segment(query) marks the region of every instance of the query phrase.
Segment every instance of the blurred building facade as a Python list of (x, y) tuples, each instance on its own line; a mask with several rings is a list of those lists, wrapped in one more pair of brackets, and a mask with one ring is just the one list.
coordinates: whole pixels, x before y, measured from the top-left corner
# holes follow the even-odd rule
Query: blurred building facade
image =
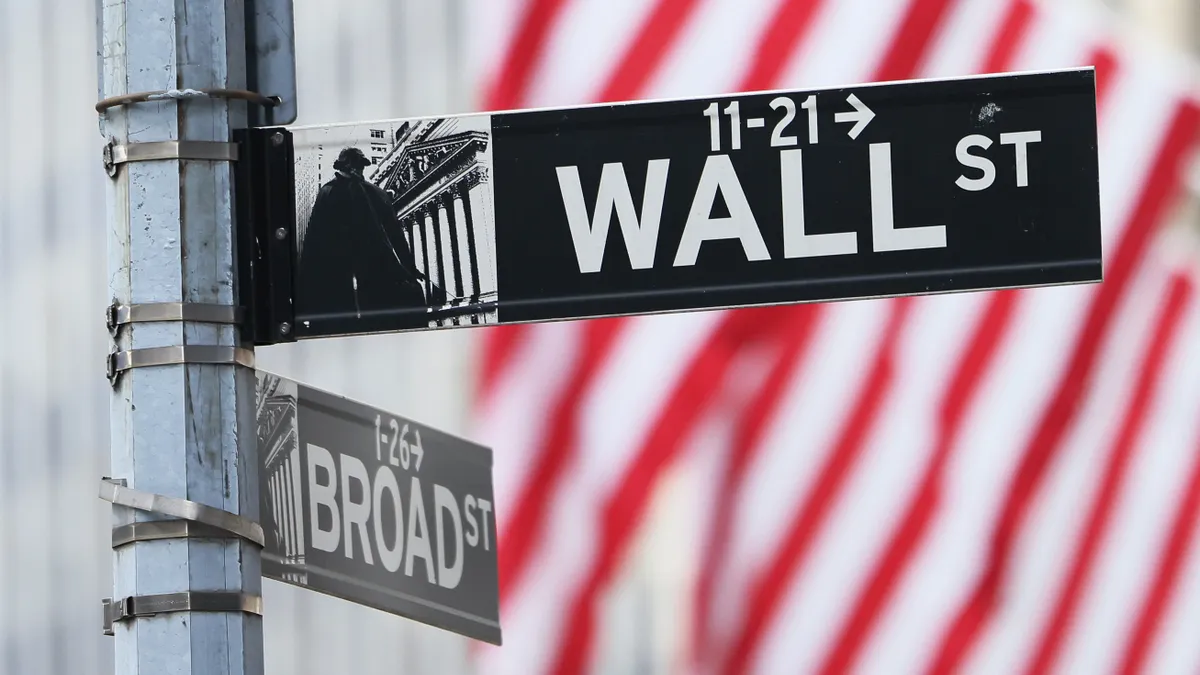
[(1200, 50), (1200, 9), (1191, 0), (1108, 0), (1106, 4), (1127, 16), (1130, 20), (1148, 33), (1180, 49), (1195, 53)]
[[(101, 634), (100, 600), (110, 593), (109, 506), (97, 498), (97, 481), (108, 473), (108, 407), (103, 365), (109, 342), (100, 313), (105, 303), (104, 173), (100, 161), (101, 138), (97, 121), (94, 4), (92, 0), (0, 0), (0, 88), (7, 93), (0, 104), (0, 295), (9, 310), (0, 323), (0, 627), (0, 675), (100, 674), (112, 672), (112, 640)], [(296, 0), (300, 113), (298, 125), (467, 111), (470, 86), (463, 63), (463, 0)], [(265, 582), (267, 672), (295, 674), (343, 672), (374, 674), (467, 672), (467, 641), (434, 628), (274, 582)], [(259, 367), (417, 418), (452, 432), (464, 433), (471, 351), (467, 334), (445, 334), (333, 340), (258, 350)]]

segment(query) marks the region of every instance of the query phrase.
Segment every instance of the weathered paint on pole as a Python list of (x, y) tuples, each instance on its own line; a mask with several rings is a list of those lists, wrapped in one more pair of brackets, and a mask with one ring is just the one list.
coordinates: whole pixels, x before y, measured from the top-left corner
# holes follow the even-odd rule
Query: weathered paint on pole
[[(135, 368), (121, 374), (111, 399), (111, 476), (140, 491), (186, 499), (258, 520), (254, 371), (243, 366), (190, 364)], [(173, 302), (233, 305), (237, 296), (233, 220), (232, 167), (229, 161), (160, 160), (122, 164), (108, 187), (108, 283), (113, 299), (122, 304)], [(137, 92), (245, 86), (244, 6), (241, 0), (104, 0), (99, 16), (101, 88), (105, 97)], [(248, 612), (184, 612), (126, 619), (114, 625), (116, 675), (262, 675), (262, 617)], [(113, 598), (192, 591), (237, 591), (261, 597), (260, 550), (254, 543), (231, 538), (141, 541), (115, 549)], [(232, 130), (246, 125), (246, 102), (206, 98), (120, 105), (103, 113), (101, 128), (107, 142), (136, 143), (181, 140), (229, 142)], [(113, 348), (121, 350), (181, 345), (242, 346), (233, 325), (168, 322), (125, 325)], [(157, 517), (114, 506), (113, 526)]]

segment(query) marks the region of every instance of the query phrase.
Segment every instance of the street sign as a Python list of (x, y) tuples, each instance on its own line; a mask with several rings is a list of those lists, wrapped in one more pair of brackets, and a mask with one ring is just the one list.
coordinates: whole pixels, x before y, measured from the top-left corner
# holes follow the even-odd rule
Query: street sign
[(267, 539), (262, 558), (264, 576), (403, 616), (494, 644), (500, 644), (495, 517), (493, 510), (491, 450), (401, 417), (296, 383), (280, 376), (257, 371), (257, 417), (262, 525)]
[(258, 255), (256, 342), (267, 343), (322, 336), (1088, 282), (1102, 277), (1094, 69), (906, 82), (431, 118), (254, 130), (247, 173)]

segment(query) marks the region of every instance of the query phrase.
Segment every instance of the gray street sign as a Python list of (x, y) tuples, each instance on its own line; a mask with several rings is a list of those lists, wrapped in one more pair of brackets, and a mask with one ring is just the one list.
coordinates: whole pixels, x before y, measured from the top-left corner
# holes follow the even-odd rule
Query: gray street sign
[(497, 645), (501, 643), (491, 450), (398, 416), (261, 371), (257, 373), (257, 413), (262, 525), (266, 535), (262, 575), (383, 610)]

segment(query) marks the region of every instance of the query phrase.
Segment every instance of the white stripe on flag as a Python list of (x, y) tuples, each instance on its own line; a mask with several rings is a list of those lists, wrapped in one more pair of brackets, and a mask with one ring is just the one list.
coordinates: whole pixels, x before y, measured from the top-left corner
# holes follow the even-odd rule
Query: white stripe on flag
[(620, 488), (620, 481), (649, 430), (662, 411), (664, 400), (687, 365), (710, 334), (719, 313), (691, 313), (633, 319), (603, 370), (593, 382), (582, 404), (579, 450), (554, 494), (547, 531), (537, 548), (527, 581), (517, 591), (505, 619), (506, 641), (503, 648), (491, 650), (485, 672), (504, 673), (542, 672), (556, 653), (574, 599), (597, 553), (602, 507), (613, 492)]
[(695, 17), (688, 24), (657, 75), (649, 82), (648, 95), (657, 98), (700, 96), (738, 91), (742, 78), (756, 53), (755, 45), (762, 34), (771, 27), (769, 23), (779, 5), (790, 0), (742, 0), (736, 3), (725, 0), (700, 0)]
[(967, 75), (981, 72), (988, 55), (984, 52), (994, 43), (1011, 6), (1025, 0), (960, 0), (955, 3), (943, 29), (935, 37), (924, 66), (923, 77), (953, 77)]
[(901, 18), (912, 0), (829, 0), (823, 3), (812, 30), (810, 39), (793, 57), (783, 74), (779, 87), (801, 87), (812, 88), (845, 86), (869, 81), (884, 49), (888, 46)]
[(532, 107), (573, 105), (592, 103), (637, 34), (637, 30), (656, 3), (639, 0), (573, 0), (567, 3), (559, 18), (559, 23), (549, 38), (545, 57), (532, 81), (528, 104)]
[(492, 446), (494, 455), (493, 473), (495, 512), (500, 532), (505, 532), (508, 521), (514, 514), (518, 497), (526, 486), (533, 456), (542, 445), (548, 429), (544, 419), (556, 399), (561, 396), (571, 370), (566, 365), (579, 358), (582, 324), (577, 322), (552, 322), (531, 327), (524, 342), (513, 356), (513, 364), (502, 373), (493, 394), (476, 415), (475, 437)]
[[(1030, 503), (1026, 528), (1017, 536), (1011, 561), (1012, 573), (1004, 590), (1004, 602), (993, 620), (992, 629), (982, 637), (971, 664), (985, 672), (1019, 672), (1026, 664), (1044, 628), (1073, 549), (1077, 530), (1103, 469), (1104, 458), (1119, 427), (1140, 358), (1156, 316), (1157, 303), (1144, 301), (1158, 296), (1166, 276), (1158, 270), (1137, 275), (1114, 320), (1107, 344), (1102, 349), (1110, 358), (1100, 358), (1080, 414), (1066, 436), (1057, 460), (1048, 470), (1043, 487)], [(1025, 437), (1017, 437), (1018, 449)]]
[[(1162, 368), (1158, 388), (1150, 402), (1144, 427), (1134, 445), (1122, 492), (1117, 495), (1109, 531), (1103, 537), (1104, 545), (1096, 556), (1095, 569), (1086, 590), (1081, 595), (1072, 630), (1062, 652), (1059, 672), (1113, 672), (1123, 655), (1125, 636), (1133, 630), (1142, 599), (1154, 577), (1159, 554), (1172, 523), (1173, 515), (1191, 475), (1190, 464), (1196, 453), (1194, 433), (1200, 393), (1200, 359), (1195, 358), (1196, 345), (1200, 343), (1200, 306), (1194, 287), (1186, 301), (1185, 314)], [(1155, 304), (1152, 298), (1144, 298), (1145, 304)]]
[[(824, 464), (841, 426), (841, 413), (851, 405), (863, 385), (870, 363), (862, 357), (870, 354), (880, 341), (886, 317), (878, 301), (845, 303), (824, 309), (813, 339), (810, 357), (800, 362), (744, 478), (744, 486), (734, 503), (733, 525), (723, 570), (718, 571), (712, 620), (722, 644), (714, 653), (723, 654), (732, 646), (726, 643), (745, 620), (756, 576), (764, 573), (800, 505), (812, 490), (820, 466)], [(797, 627), (796, 634), (807, 633)]]

